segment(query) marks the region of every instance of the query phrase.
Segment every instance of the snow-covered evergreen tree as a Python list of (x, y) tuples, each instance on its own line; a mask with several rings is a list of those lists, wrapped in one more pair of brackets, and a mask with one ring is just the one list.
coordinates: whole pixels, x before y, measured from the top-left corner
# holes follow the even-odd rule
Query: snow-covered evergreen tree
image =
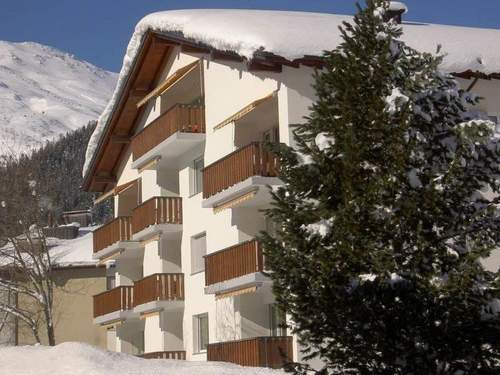
[[(318, 357), (326, 363), (322, 374), (461, 374), (492, 373), (500, 368), (499, 274), (486, 271), (480, 263), (499, 245), (500, 227), (498, 201), (500, 166), (500, 143), (492, 122), (479, 119), (471, 110), (478, 99), (458, 87), (454, 78), (438, 71), (441, 58), (413, 50), (400, 41), (401, 30), (395, 22), (384, 22), (388, 1), (368, 0), (364, 9), (360, 8), (352, 23), (343, 25), (343, 42), (336, 50), (325, 53), (326, 67), (316, 75), (317, 100), (306, 123), (297, 127), (295, 149), (282, 145), (274, 149), (280, 158), (283, 186), (274, 193), (273, 208), (266, 213), (277, 225), (276, 233), (262, 236), (278, 303), (292, 318), (294, 330), (311, 358)], [(306, 372), (305, 366), (296, 365), (296, 372)]]

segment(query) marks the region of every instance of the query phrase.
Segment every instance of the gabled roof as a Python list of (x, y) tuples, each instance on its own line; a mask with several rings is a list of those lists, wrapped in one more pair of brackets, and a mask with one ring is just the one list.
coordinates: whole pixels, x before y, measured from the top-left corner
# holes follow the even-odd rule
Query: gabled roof
[[(353, 17), (330, 14), (296, 12), (245, 10), (185, 10), (161, 12), (148, 15), (138, 24), (129, 44), (118, 83), (112, 98), (99, 120), (88, 147), (84, 172), (84, 189), (95, 191), (109, 190), (115, 182), (116, 168), (133, 131), (133, 125), (144, 109), (135, 105), (156, 87), (160, 74), (174, 46), (180, 46), (185, 52), (197, 52), (210, 54), (212, 58), (247, 62), (248, 70), (266, 70), (279, 73), (283, 65), (297, 67), (301, 65), (322, 66), (321, 56), (323, 51), (336, 48), (342, 40), (338, 27), (345, 21), (350, 22)], [(500, 78), (500, 50), (498, 46), (500, 30), (471, 28), (407, 22), (402, 25), (404, 31), (403, 40), (416, 49), (435, 53), (439, 44), (447, 54), (440, 68), (444, 71), (468, 78), (475, 75), (484, 78)]]

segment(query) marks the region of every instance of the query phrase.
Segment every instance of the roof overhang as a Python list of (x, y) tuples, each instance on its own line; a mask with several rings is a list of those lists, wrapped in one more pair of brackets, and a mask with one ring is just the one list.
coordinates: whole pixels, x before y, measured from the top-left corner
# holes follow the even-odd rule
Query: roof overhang
[[(116, 173), (122, 159), (129, 147), (130, 141), (134, 133), (136, 122), (145, 110), (146, 106), (137, 105), (153, 92), (158, 85), (162, 72), (175, 48), (180, 48), (181, 52), (190, 53), (205, 54), (212, 60), (217, 60), (239, 62), (245, 62), (248, 71), (263, 71), (280, 73), (284, 66), (299, 68), (301, 65), (320, 69), (325, 66), (325, 60), (320, 56), (305, 56), (292, 60), (264, 51), (256, 51), (250, 60), (232, 51), (222, 51), (183, 37), (181, 33), (161, 33), (149, 30), (143, 37), (141, 45), (132, 65), (132, 69), (127, 77), (124, 87), (119, 94), (119, 98), (104, 128), (97, 147), (83, 180), (82, 189), (87, 191), (104, 192), (113, 189), (116, 185)], [(480, 72), (467, 71), (452, 74), (458, 78), (471, 79), (500, 79), (500, 73), (485, 74)]]

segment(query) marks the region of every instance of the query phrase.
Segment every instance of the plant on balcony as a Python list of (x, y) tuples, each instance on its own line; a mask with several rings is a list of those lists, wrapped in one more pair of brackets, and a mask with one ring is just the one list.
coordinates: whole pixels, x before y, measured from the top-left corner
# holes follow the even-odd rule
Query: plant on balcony
[[(499, 203), (500, 143), (492, 122), (479, 119), (467, 109), (477, 103), (475, 96), (459, 88), (454, 78), (437, 70), (443, 57), (417, 52), (400, 41), (402, 33), (397, 24), (386, 19), (388, 1), (368, 0), (366, 5), (342, 31), (343, 42), (336, 50), (325, 53), (326, 67), (316, 75), (317, 100), (306, 123), (295, 129), (296, 149), (281, 145), (274, 150), (280, 157), (280, 176), (284, 183), (274, 194), (274, 205), (266, 214), (277, 224), (276, 234), (262, 234), (267, 264), (270, 268), (278, 303), (292, 317), (292, 328), (305, 348), (306, 358), (320, 358), (325, 364), (320, 374), (439, 374), (492, 373), (500, 367), (499, 273), (488, 272), (480, 263), (499, 245), (500, 231)], [(306, 365), (296, 364), (290, 368), (300, 374), (309, 373)]]

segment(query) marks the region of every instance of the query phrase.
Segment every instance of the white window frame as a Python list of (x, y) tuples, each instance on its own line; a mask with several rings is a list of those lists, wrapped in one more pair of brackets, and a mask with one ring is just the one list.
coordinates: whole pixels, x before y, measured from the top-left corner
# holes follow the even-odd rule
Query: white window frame
[[(193, 315), (193, 353), (197, 354), (202, 353), (206, 353), (209, 341), (209, 324), (208, 313), (201, 313), (203, 314)], [(200, 323), (205, 317), (207, 321), (207, 330), (206, 335), (207, 333), (206, 343), (207, 347), (203, 349), (202, 334), (202, 326)]]
[[(202, 232), (191, 237), (190, 243), (191, 265), (191, 275), (206, 271), (205, 270), (205, 261), (204, 257), (207, 252), (207, 245), (206, 232)], [(204, 238), (204, 252), (199, 254), (194, 252), (199, 249), (195, 249), (195, 244), (198, 244), (198, 241), (202, 238)], [(195, 259), (200, 259), (201, 264), (199, 267), (195, 267)]]

